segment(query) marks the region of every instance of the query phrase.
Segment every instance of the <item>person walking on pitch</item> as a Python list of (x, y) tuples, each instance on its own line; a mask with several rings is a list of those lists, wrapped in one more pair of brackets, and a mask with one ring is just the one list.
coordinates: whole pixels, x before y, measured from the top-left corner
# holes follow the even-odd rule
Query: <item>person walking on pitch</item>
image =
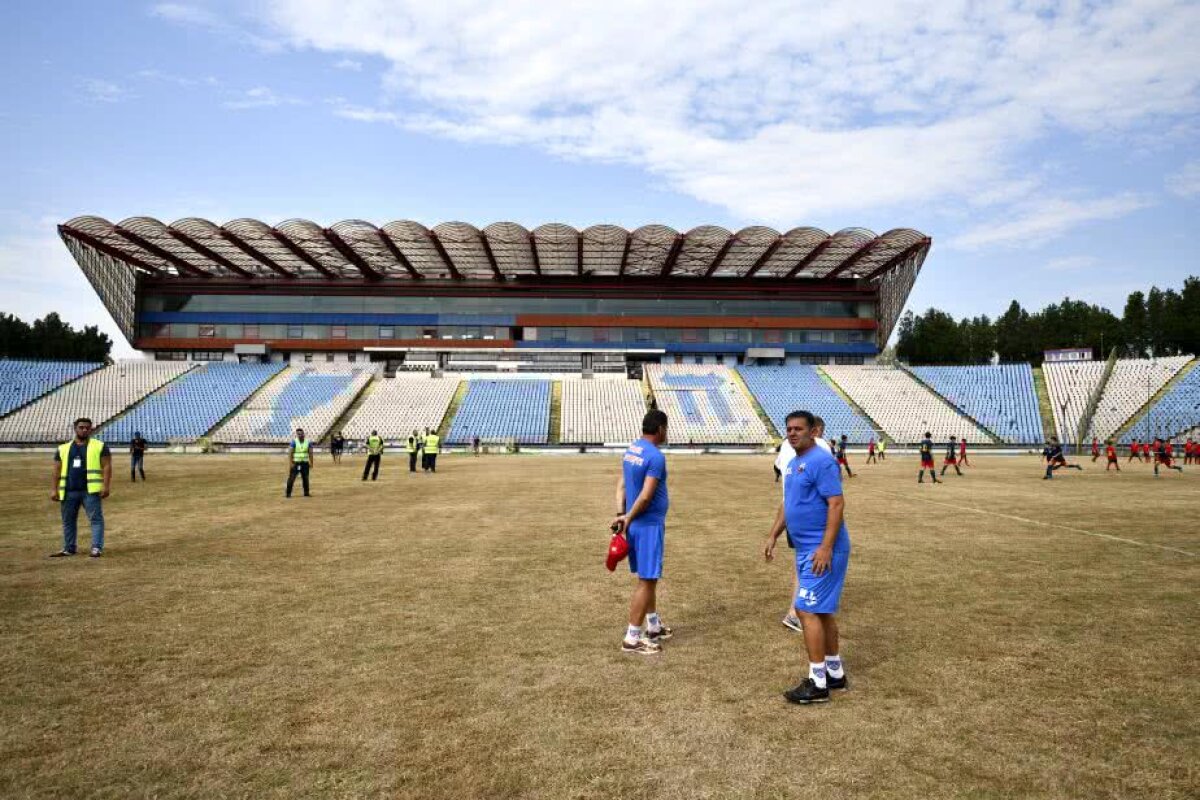
[(298, 428), (289, 448), (289, 471), (286, 486), (286, 497), (291, 498), (295, 481), (298, 475), (301, 479), (304, 497), (310, 497), (310, 472), (315, 465), (313, 457), (311, 441), (306, 438), (303, 428)]
[(812, 437), (813, 415), (806, 411), (794, 411), (785, 420), (786, 433), (796, 455), (785, 471), (784, 497), (770, 530), (763, 550), (766, 561), (772, 561), (778, 536), (786, 529), (795, 547), (795, 564), (799, 585), (794, 601), (795, 610), (801, 620), (809, 665), (807, 676), (795, 687), (783, 694), (789, 702), (803, 705), (828, 702), (831, 690), (847, 690), (848, 682), (840, 655), (839, 632), (836, 616), (850, 558), (850, 539), (844, 520), (844, 502), (839, 468), (835, 460), (815, 445)]
[(962, 467), (970, 466), (967, 455), (967, 446), (968, 446), (966, 437), (963, 437), (960, 441), (959, 463)]
[(933, 483), (941, 483), (938, 478), (934, 461), (931, 433), (927, 431), (919, 446), (920, 463), (920, 467), (918, 475), (918, 483), (923, 483), (924, 473), (928, 469)]
[(332, 460), (335, 465), (340, 465), (345, 447), (345, 439), (342, 433), (339, 431), (332, 436), (330, 443)]
[(955, 435), (951, 435), (948, 442), (943, 466), (940, 473), (944, 477), (947, 468), (953, 466), (957, 475), (962, 476), (962, 472), (957, 463), (958, 447)]
[(650, 410), (645, 414), (642, 424), (642, 437), (629, 445), (622, 458), (622, 471), (617, 483), (615, 500), (619, 509), (610, 526), (613, 530), (625, 532), (629, 548), (628, 557), (631, 572), (637, 576), (638, 580), (630, 601), (627, 629), (620, 650), (626, 654), (653, 655), (661, 652), (661, 643), (671, 637), (672, 629), (662, 623), (657, 607), (656, 596), (657, 583), (662, 577), (665, 540), (665, 521), (669, 507), (666, 461), (660, 447), (667, 439), (667, 415), (659, 410)]
[(1100, 456), (1100, 447), (1098, 437), (1094, 436), (1091, 445), (1092, 462), (1095, 463)]
[(139, 474), (144, 483), (146, 479), (144, 469), (144, 459), (148, 444), (140, 432), (135, 432), (130, 444), (131, 466), (131, 481), (135, 483)]
[(89, 522), (91, 531), (91, 558), (101, 557), (104, 548), (105, 526), (102, 503), (110, 494), (112, 471), (112, 456), (106, 444), (91, 437), (92, 421), (87, 418), (78, 418), (73, 424), (74, 438), (55, 449), (52, 500), (60, 504), (63, 544), (62, 549), (50, 557), (67, 557), (75, 555), (77, 546), (77, 523), (79, 510), (82, 505)]
[(409, 472), (413, 474), (416, 470), (416, 465), (419, 447), (419, 436), (418, 432), (415, 428), (407, 438), (405, 444), (405, 452), (407, 453), (409, 461)]
[(876, 442), (873, 436), (868, 443), (868, 457), (865, 463), (870, 464), (877, 463), (876, 454)]
[(1117, 472), (1121, 471), (1116, 448), (1111, 439), (1107, 441), (1105, 450), (1107, 459), (1106, 470), (1107, 473), (1115, 466)]
[(1141, 447), (1138, 439), (1134, 438), (1130, 445), (1130, 452), (1126, 462), (1128, 463), (1136, 458), (1138, 461), (1142, 461), (1141, 454)]
[(362, 480), (366, 482), (369, 472), (371, 472), (371, 481), (377, 480), (381, 463), (381, 459), (384, 449), (384, 441), (379, 435), (377, 430), (373, 430), (367, 440), (368, 457), (362, 475)]
[(886, 456), (886, 440), (881, 436), (879, 441), (878, 448), (878, 457), (880, 461), (884, 461)]
[(847, 435), (843, 434), (835, 442), (836, 451), (835, 449), (836, 460), (839, 466), (845, 469), (847, 477), (853, 478), (854, 474), (848, 464), (846, 451), (847, 445)]
[(424, 447), (426, 462), (426, 470), (431, 473), (436, 473), (437, 458), (440, 451), (440, 437), (436, 430), (432, 430), (426, 434)]

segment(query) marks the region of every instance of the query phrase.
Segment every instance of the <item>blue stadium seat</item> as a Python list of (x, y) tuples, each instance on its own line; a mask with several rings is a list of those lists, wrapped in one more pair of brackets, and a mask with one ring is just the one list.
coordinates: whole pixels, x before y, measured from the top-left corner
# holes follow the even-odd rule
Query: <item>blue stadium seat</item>
[(1195, 366), (1187, 373), (1141, 416), (1131, 426), (1120, 441), (1127, 443), (1134, 437), (1144, 441), (1156, 437), (1174, 437), (1182, 435), (1195, 435), (1190, 433), (1193, 429), (1200, 428), (1200, 366)]
[(283, 368), (284, 364), (256, 364), (212, 363), (190, 372), (151, 395), (127, 413), (103, 428), (100, 434), (107, 442), (129, 442), (137, 431), (149, 442), (164, 443), (173, 440), (197, 440), (236, 409), (263, 384)]
[(550, 414), (551, 382), (547, 380), (529, 379), (506, 380), (472, 380), (468, 382), (467, 392), (454, 418), (446, 441), (451, 444), (469, 443), (476, 436), (485, 441), (506, 441), (510, 439), (519, 444), (545, 444), (548, 440)]
[(913, 367), (911, 372), (961, 412), (969, 416), (1009, 444), (1027, 444), (1044, 442), (1044, 434), (1032, 372), (1029, 363), (993, 365)]
[(2, 360), (0, 364), (0, 417), (7, 414), (75, 379), (104, 365), (100, 363), (39, 361), (14, 361)]
[(781, 436), (786, 429), (785, 418), (788, 413), (801, 408), (825, 419), (827, 435), (840, 436), (845, 434), (851, 443), (864, 443), (877, 436), (870, 421), (859, 413), (826, 382), (815, 367), (807, 365), (789, 365), (785, 366), (738, 366), (738, 372), (762, 408), (770, 418)]

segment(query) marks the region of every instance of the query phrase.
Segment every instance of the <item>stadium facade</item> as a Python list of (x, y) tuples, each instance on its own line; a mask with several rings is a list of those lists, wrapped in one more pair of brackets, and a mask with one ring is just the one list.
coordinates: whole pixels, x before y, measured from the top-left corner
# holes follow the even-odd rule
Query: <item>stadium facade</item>
[(408, 220), (380, 226), (353, 219), (325, 227), (300, 219), (273, 226), (243, 218), (221, 226), (195, 217), (167, 224), (141, 216), (118, 223), (87, 215), (59, 225), (60, 236), (131, 345), (162, 360), (219, 360), (317, 362), (386, 362), (389, 369), (412, 368), (618, 371), (640, 362), (742, 364), (870, 364), (888, 339), (930, 248), (931, 238), (908, 228), (878, 234), (856, 227), (832, 234), (810, 227), (781, 232), (760, 225), (733, 232), (709, 224), (681, 233), (660, 224), (631, 230), (602, 224), (580, 230), (554, 222), (531, 230), (507, 221), (480, 228), (454, 221), (429, 228)]

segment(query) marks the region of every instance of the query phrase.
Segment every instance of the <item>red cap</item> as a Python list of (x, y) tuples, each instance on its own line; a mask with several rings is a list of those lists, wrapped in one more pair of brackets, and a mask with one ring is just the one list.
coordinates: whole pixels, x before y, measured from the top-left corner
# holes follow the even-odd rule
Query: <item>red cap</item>
[(623, 533), (617, 532), (611, 538), (606, 561), (606, 566), (609, 572), (614, 571), (616, 567), (628, 555), (628, 543)]

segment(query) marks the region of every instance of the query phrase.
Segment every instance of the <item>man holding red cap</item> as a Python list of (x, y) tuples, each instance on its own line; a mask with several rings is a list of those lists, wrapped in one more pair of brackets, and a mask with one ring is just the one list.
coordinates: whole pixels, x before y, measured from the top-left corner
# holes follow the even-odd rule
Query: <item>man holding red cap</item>
[[(624, 653), (650, 655), (661, 652), (661, 642), (671, 637), (671, 629), (663, 624), (657, 612), (656, 587), (662, 573), (665, 535), (665, 520), (669, 506), (665, 457), (659, 448), (667, 439), (667, 415), (656, 409), (647, 412), (642, 423), (643, 436), (628, 447), (622, 459), (622, 473), (617, 486), (616, 501), (620, 510), (612, 522), (613, 529), (626, 532), (630, 570), (639, 578), (630, 602), (628, 625), (621, 649)], [(643, 620), (646, 625), (645, 636), (642, 632)]]

